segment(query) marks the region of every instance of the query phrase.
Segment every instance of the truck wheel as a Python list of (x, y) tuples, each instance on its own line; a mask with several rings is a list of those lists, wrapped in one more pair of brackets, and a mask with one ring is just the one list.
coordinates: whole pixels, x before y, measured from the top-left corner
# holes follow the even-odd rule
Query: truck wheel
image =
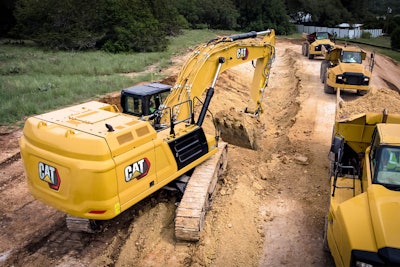
[(325, 75), (324, 90), (325, 93), (330, 94), (334, 94), (335, 92), (334, 88), (328, 85), (327, 80), (327, 75)]
[(320, 72), (320, 79), (323, 84), (325, 81), (326, 72), (328, 64), (329, 63), (325, 60), (324, 59), (321, 63)]
[(327, 239), (327, 235), (328, 221), (327, 217), (326, 215), (325, 220), (323, 232), (323, 250), (326, 252), (330, 252), (330, 251)]
[(305, 56), (306, 56), (306, 45), (307, 44), (303, 43), (302, 48), (302, 55)]
[(364, 95), (369, 91), (367, 90), (357, 90), (357, 95), (363, 96)]

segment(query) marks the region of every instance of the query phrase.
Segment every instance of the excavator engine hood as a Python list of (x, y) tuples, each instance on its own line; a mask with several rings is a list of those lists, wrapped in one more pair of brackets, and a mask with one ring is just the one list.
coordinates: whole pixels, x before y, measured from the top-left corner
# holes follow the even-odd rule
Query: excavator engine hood
[[(21, 153), (28, 181), (28, 188), (34, 196), (45, 203), (69, 214), (89, 218), (110, 219), (120, 213), (120, 201), (118, 191), (119, 184), (117, 179), (124, 180), (124, 174), (123, 167), (129, 165), (124, 158), (134, 147), (138, 147), (142, 144), (147, 144), (147, 150), (152, 152), (152, 141), (156, 136), (155, 130), (147, 123), (138, 120), (134, 117), (115, 112), (112, 106), (98, 102), (89, 102), (84, 104), (58, 110), (29, 118), (25, 124), (24, 133), (20, 140)], [(135, 162), (134, 158), (130, 159), (129, 163)]]

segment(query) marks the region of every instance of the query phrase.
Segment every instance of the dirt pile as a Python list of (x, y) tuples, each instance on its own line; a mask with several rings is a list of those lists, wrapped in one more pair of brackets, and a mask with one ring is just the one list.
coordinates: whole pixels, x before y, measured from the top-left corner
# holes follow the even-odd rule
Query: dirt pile
[(352, 101), (347, 102), (343, 101), (339, 102), (340, 109), (337, 115), (337, 119), (345, 119), (351, 116), (356, 114), (360, 114), (368, 112), (377, 113), (382, 113), (385, 108), (389, 113), (396, 113), (400, 114), (400, 94), (393, 90), (386, 88), (372, 88), (367, 94), (363, 96)]

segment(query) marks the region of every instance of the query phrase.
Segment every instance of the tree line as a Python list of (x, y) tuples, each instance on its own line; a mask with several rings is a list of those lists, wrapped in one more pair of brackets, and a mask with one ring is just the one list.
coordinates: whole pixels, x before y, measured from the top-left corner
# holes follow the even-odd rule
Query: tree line
[[(398, 25), (394, 17), (400, 13), (400, 3), (396, 0), (333, 0), (329, 1), (311, 0), (159, 0), (65, 0), (61, 1), (51, 0), (0, 0), (0, 36), (32, 40), (39, 45), (56, 49), (75, 50), (98, 49), (113, 52), (122, 52), (129, 51), (142, 52), (161, 51), (167, 47), (169, 36), (177, 35), (184, 29), (196, 29), (200, 28), (234, 30), (243, 32), (252, 30), (261, 31), (272, 27), (278, 35), (291, 34), (294, 30), (293, 23), (302, 21), (305, 15), (311, 15), (313, 25), (328, 26), (334, 26), (342, 22), (355, 23), (361, 23), (372, 28), (382, 28), (386, 26), (386, 30), (394, 31)], [(389, 25), (386, 18), (392, 16), (393, 25)], [(387, 13), (390, 4), (391, 14)]]

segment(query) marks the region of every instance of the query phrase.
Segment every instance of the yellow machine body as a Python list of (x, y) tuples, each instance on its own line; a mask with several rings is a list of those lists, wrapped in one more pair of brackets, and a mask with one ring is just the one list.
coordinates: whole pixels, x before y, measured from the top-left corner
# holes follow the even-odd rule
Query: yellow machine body
[(370, 88), (373, 65), (368, 66), (363, 64), (366, 58), (366, 53), (358, 47), (351, 47), (347, 46), (345, 47), (337, 47), (329, 51), (323, 51), (325, 59), (321, 64), (320, 77), (325, 87), (324, 89), (326, 93), (334, 93), (336, 89), (356, 90), (360, 94), (365, 94)]
[(31, 117), (26, 120), (20, 143), (21, 152), (30, 192), (38, 199), (51, 206), (70, 215), (81, 218), (99, 220), (111, 219), (180, 176), (195, 168), (218, 151), (218, 135), (205, 133), (200, 122), (194, 122), (193, 105), (209, 87), (213, 87), (220, 72), (246, 62), (257, 61), (251, 89), (251, 108), (262, 112), (262, 94), (268, 82), (269, 73), (275, 52), (275, 35), (273, 29), (260, 33), (254, 32), (215, 39), (195, 49), (192, 55), (184, 65), (171, 92), (157, 114), (160, 118), (161, 126), (155, 128), (150, 118), (133, 116), (119, 112), (114, 106), (94, 101), (89, 102)]
[[(21, 151), (27, 174), (29, 188), (35, 197), (50, 205), (71, 215), (93, 219), (110, 219), (160, 188), (216, 152), (216, 139), (210, 135), (206, 141), (208, 145), (208, 153), (194, 161), (189, 165), (179, 170), (171, 150), (168, 144), (168, 134), (161, 132), (157, 133), (149, 123), (124, 114), (112, 111), (112, 106), (98, 102), (90, 102), (29, 118), (26, 122), (24, 129), (24, 135), (20, 141)], [(113, 125), (114, 131), (110, 132), (104, 125)], [(185, 129), (187, 131), (195, 130), (196, 125)]]
[(304, 56), (308, 56), (309, 59), (313, 59), (316, 56), (323, 56), (323, 51), (324, 49), (329, 50), (333, 49), (335, 46), (334, 39), (333, 41), (333, 36), (327, 32), (315, 32), (313, 33), (308, 34), (306, 33), (302, 33), (302, 36), (305, 40), (302, 45), (302, 53)]
[[(390, 172), (381, 167), (385, 164), (383, 158), (385, 151), (394, 151), (400, 155), (400, 114), (390, 114), (384, 120), (384, 115), (374, 113), (358, 114), (351, 118), (337, 120), (334, 129), (334, 135), (344, 142), (343, 160), (338, 159), (339, 152), (335, 154), (335, 160), (331, 180), (331, 193), (329, 210), (326, 223), (325, 241), (334, 259), (336, 266), (400, 266), (400, 212), (400, 168), (395, 168)], [(383, 175), (391, 178), (386, 180), (379, 179)], [(353, 165), (347, 162), (356, 162)], [(363, 167), (358, 169), (357, 164)], [(358, 157), (359, 161), (352, 157)]]

